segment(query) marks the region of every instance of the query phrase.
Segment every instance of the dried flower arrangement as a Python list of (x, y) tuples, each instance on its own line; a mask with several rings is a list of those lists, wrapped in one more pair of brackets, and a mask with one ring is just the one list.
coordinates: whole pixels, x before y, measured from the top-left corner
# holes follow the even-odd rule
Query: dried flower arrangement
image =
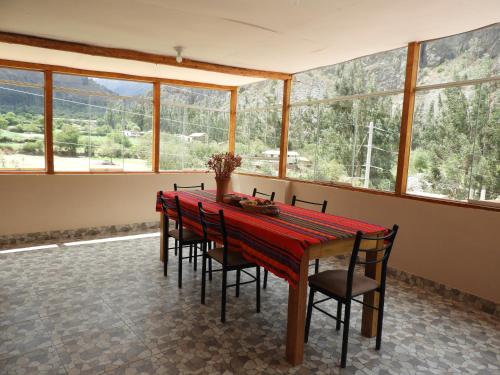
[(211, 156), (207, 163), (208, 168), (215, 172), (215, 178), (217, 187), (216, 196), (216, 202), (223, 202), (224, 195), (228, 192), (228, 188), (230, 179), (232, 173), (236, 168), (241, 166), (241, 157), (229, 152), (224, 153), (216, 153)]
[(207, 163), (208, 168), (215, 172), (215, 178), (220, 180), (225, 179), (229, 179), (232, 173), (236, 168), (241, 166), (241, 156), (228, 152), (224, 153), (216, 153), (211, 156)]

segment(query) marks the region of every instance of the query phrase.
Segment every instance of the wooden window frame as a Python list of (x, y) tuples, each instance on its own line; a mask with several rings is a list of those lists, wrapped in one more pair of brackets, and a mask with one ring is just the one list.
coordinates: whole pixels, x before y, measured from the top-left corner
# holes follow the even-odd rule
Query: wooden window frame
[[(290, 97), (292, 79), (288, 79), (284, 80), (285, 83), (283, 101), (283, 115), (280, 154), (280, 167), (278, 176), (267, 176), (255, 173), (247, 172), (235, 172), (240, 175), (282, 180), (301, 183), (332, 187), (340, 189), (385, 196), (458, 207), (500, 212), (500, 208), (460, 201), (425, 197), (407, 193), (406, 189), (409, 165), (409, 159), (411, 144), (412, 124), (414, 111), (415, 95), (418, 90), (417, 83), (418, 64), (420, 57), (420, 50), (421, 42), (410, 42), (408, 46), (405, 75), (405, 82), (403, 90), (395, 90), (394, 94), (403, 93), (403, 100), (399, 147), (395, 191), (390, 192), (368, 188), (349, 186), (340, 183), (311, 180), (305, 180), (287, 177), (286, 172), (286, 166), (288, 146), (289, 114), (291, 106)], [(390, 93), (380, 93), (384, 95), (392, 94)]]
[[(213, 90), (228, 91), (232, 93), (237, 91), (237, 86), (231, 86), (163, 78), (133, 75), (120, 73), (78, 69), (64, 66), (33, 63), (20, 61), (0, 59), (0, 68), (9, 68), (43, 72), (44, 74), (44, 147), (45, 167), (40, 169), (6, 169), (0, 170), (0, 175), (50, 174), (65, 175), (76, 174), (80, 175), (87, 174), (111, 175), (116, 174), (150, 174), (157, 173), (161, 174), (182, 173), (205, 173), (205, 170), (177, 170), (161, 171), (159, 167), (160, 131), (161, 84)], [(151, 83), (153, 87), (153, 129), (152, 162), (151, 171), (54, 171), (53, 126), (53, 74), (61, 74), (90, 77), (125, 80), (144, 83)], [(236, 106), (231, 116), (235, 119), (236, 113)], [(236, 105), (236, 96), (233, 100)], [(232, 129), (235, 130), (235, 121)]]
[[(237, 86), (230, 86), (119, 73), (79, 69), (64, 66), (43, 64), (0, 59), (0, 67), (39, 71), (44, 72), (44, 79), (45, 169), (8, 169), (0, 170), (0, 175), (17, 175), (68, 174), (91, 175), (154, 174), (207, 173), (203, 170), (175, 170), (161, 171), (159, 167), (161, 88), (161, 84), (227, 91), (231, 92), (229, 135), (228, 143), (230, 152), (234, 152), (235, 146), (237, 106)], [(149, 83), (153, 84), (153, 130), (152, 163), (151, 171), (54, 171), (52, 122), (53, 88), (52, 78), (54, 73), (102, 78), (126, 80)], [(500, 208), (458, 201), (417, 196), (406, 192), (414, 104), (415, 94), (418, 89), (416, 85), (420, 46), (421, 42), (410, 42), (408, 46), (400, 138), (395, 192), (387, 192), (378, 190), (348, 186), (332, 182), (313, 181), (290, 178), (286, 176), (289, 125), (291, 88), (293, 75), (285, 74), (278, 77), (272, 74), (265, 77), (272, 79), (283, 79), (284, 83), (280, 149), (279, 176), (267, 176), (255, 173), (236, 172), (240, 175), (283, 180), (325, 186), (366, 193), (459, 207), (470, 208), (499, 212)], [(245, 71), (243, 75), (249, 75), (251, 71)], [(236, 69), (232, 74), (238, 74)]]

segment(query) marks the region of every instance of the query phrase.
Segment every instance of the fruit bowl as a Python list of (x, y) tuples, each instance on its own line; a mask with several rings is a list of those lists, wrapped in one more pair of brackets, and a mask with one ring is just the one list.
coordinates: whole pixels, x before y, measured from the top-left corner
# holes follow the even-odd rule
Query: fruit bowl
[(279, 207), (275, 205), (272, 201), (266, 200), (257, 199), (255, 200), (243, 199), (238, 203), (245, 211), (258, 213), (273, 216), (279, 215), (280, 211)]

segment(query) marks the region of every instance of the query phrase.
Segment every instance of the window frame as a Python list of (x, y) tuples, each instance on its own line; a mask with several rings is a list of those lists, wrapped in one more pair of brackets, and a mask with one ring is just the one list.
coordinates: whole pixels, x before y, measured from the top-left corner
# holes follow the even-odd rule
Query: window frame
[[(159, 174), (205, 172), (205, 170), (185, 170), (159, 171), (159, 159), (160, 139), (159, 135), (160, 117), (160, 92), (161, 84), (226, 91), (231, 92), (231, 99), (236, 105), (236, 96), (232, 95), (237, 90), (237, 86), (228, 86), (163, 78), (132, 75), (120, 73), (78, 69), (64, 66), (52, 65), (0, 59), (0, 68), (9, 68), (40, 72), (44, 73), (44, 119), (45, 167), (38, 169), (0, 169), (0, 175), (33, 174), (56, 174), (60, 175), (83, 174), (102, 174), (106, 175), (119, 174)], [(144, 83), (149, 83), (153, 85), (152, 111), (153, 119), (152, 165), (150, 171), (54, 171), (53, 126), (53, 74), (61, 74), (97, 78), (125, 80)], [(230, 111), (230, 133), (235, 131), (236, 106), (234, 111)], [(231, 151), (231, 141), (228, 147)], [(232, 146), (234, 151), (234, 141)]]
[[(160, 171), (159, 166), (160, 84), (164, 83), (173, 85), (229, 91), (231, 95), (230, 106), (229, 151), (234, 153), (237, 109), (237, 86), (228, 86), (154, 77), (141, 76), (110, 72), (77, 69), (63, 66), (34, 63), (0, 59), (0, 67), (30, 70), (44, 72), (44, 84), (45, 152), (45, 169), (16, 170), (10, 169), (0, 169), (0, 175), (11, 175), (76, 174), (83, 175), (102, 174), (106, 175), (119, 174), (167, 174), (207, 172), (194, 170), (178, 170)], [(74, 171), (55, 172), (53, 166), (52, 110), (52, 76), (56, 73), (114, 79), (128, 80), (153, 84), (153, 155), (151, 171), (136, 171), (95, 172)], [(413, 200), (444, 205), (500, 212), (500, 208), (476, 203), (457, 201), (438, 198), (423, 197), (405, 192), (409, 165), (409, 151), (411, 144), (411, 130), (415, 93), (419, 91), (457, 86), (496, 81), (500, 80), (498, 76), (472, 80), (417, 86), (416, 77), (418, 69), (419, 53), (421, 42), (410, 42), (408, 46), (408, 54), (406, 64), (405, 89), (378, 93), (355, 95), (365, 97), (394, 94), (403, 92), (403, 110), (401, 126), (395, 192), (388, 192), (367, 188), (348, 186), (340, 183), (304, 180), (287, 177), (286, 172), (286, 157), (288, 150), (289, 113), (291, 105), (290, 100), (293, 75), (284, 79), (281, 138), (280, 149), (279, 176), (268, 176), (247, 172), (235, 172), (235, 174), (313, 184), (366, 193)], [(332, 100), (337, 101), (343, 99), (339, 97)]]
[[(45, 164), (44, 168), (32, 168), (18, 169), (8, 168), (0, 169), (0, 175), (5, 174), (36, 174), (36, 175), (49, 173), (47, 166), (47, 160), (49, 152), (48, 151), (48, 144), (47, 133), (51, 133), (52, 128), (48, 132), (47, 128), (48, 124), (47, 115), (47, 72), (42, 69), (36, 69), (29, 67), (24, 66), (24, 63), (19, 66), (18, 65), (2, 64), (2, 60), (0, 58), (0, 68), (6, 68), (22, 70), (40, 72), (44, 74), (43, 80), (44, 102), (44, 113), (43, 111), (44, 119), (44, 154)], [(52, 139), (51, 134), (49, 134), (51, 139)], [(50, 125), (52, 122), (50, 120)]]

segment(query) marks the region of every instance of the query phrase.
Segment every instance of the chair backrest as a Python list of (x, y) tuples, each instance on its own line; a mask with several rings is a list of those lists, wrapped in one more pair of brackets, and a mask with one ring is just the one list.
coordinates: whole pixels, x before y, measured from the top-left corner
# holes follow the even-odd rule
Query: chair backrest
[(252, 197), (256, 197), (257, 194), (260, 195), (264, 196), (269, 198), (270, 201), (274, 201), (275, 196), (275, 192), (273, 192), (270, 194), (265, 193), (257, 191), (257, 188), (254, 188), (253, 190)]
[[(382, 263), (381, 278), (380, 282), (381, 288), (385, 289), (385, 285), (387, 270), (387, 265), (391, 252), (399, 227), (395, 224), (392, 229), (385, 235), (376, 237), (370, 236), (366, 236), (360, 231), (357, 232), (349, 265), (347, 281), (346, 298), (351, 297), (353, 277), (355, 270), (355, 266), (359, 264), (364, 265), (371, 265), (375, 266), (379, 263)], [(363, 241), (372, 241), (375, 245), (371, 248), (361, 248)], [(365, 253), (365, 259), (359, 258), (359, 253)], [(380, 241), (383, 241), (383, 245), (379, 247)]]
[[(198, 206), (199, 210), (200, 220), (203, 232), (204, 241), (206, 242), (213, 239), (213, 235), (219, 240), (216, 242), (222, 241), (223, 247), (223, 264), (226, 265), (227, 263), (227, 255), (228, 245), (226, 228), (224, 216), (224, 213), (222, 209), (215, 213), (207, 212), (203, 207), (202, 203), (198, 201)], [(208, 238), (210, 234), (212, 238)]]
[(174, 183), (174, 191), (177, 191), (181, 189), (197, 189), (204, 190), (204, 184), (203, 182), (199, 184), (201, 185), (185, 186), (181, 186), (176, 183)]
[(179, 198), (176, 194), (175, 199), (176, 210), (177, 216), (176, 223), (176, 227), (179, 231), (179, 237), (182, 241), (183, 237), (183, 230), (182, 215), (182, 211)]
[(296, 202), (299, 202), (311, 205), (320, 206), (321, 206), (321, 212), (324, 213), (326, 212), (327, 204), (328, 204), (327, 200), (325, 200), (321, 203), (308, 201), (299, 199), (295, 196), (297, 195), (293, 195), (292, 201), (291, 205), (294, 206), (296, 205)]
[(159, 198), (161, 203), (162, 209), (162, 213), (166, 216), (168, 216), (167, 209), (168, 208), (167, 205), (166, 200), (163, 195), (163, 191), (159, 191)]

